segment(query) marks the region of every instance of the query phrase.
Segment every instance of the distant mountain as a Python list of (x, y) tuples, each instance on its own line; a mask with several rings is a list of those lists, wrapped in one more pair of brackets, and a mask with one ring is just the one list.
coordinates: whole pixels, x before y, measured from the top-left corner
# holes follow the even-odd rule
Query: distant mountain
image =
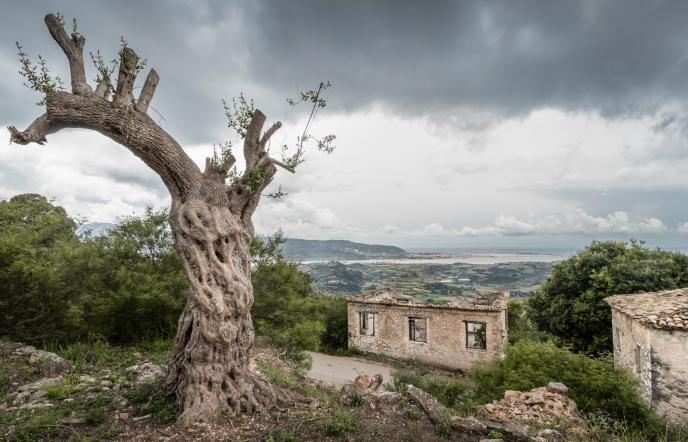
[(282, 251), (285, 257), (291, 260), (302, 261), (337, 261), (371, 259), (392, 258), (405, 257), (406, 251), (398, 247), (385, 245), (377, 245), (351, 242), (346, 240), (310, 240), (302, 239), (288, 238), (282, 247)]

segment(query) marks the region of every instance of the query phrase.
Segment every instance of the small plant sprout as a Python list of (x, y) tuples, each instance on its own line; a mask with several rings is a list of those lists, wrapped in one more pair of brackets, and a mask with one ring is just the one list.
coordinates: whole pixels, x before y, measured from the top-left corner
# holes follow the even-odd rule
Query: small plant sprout
[(232, 98), (232, 107), (230, 108), (227, 102), (223, 99), (222, 101), (227, 119), (228, 119), (228, 127), (232, 128), (243, 140), (245, 138), (247, 129), (255, 110), (254, 101), (251, 99), (247, 100), (241, 92), (239, 96), (240, 97)]
[[(40, 54), (36, 63), (32, 62), (19, 42), (15, 42), (17, 46), (20, 65), (19, 74), (25, 79), (24, 86), (45, 95), (51, 92), (63, 89), (63, 82), (59, 76), (52, 76), (48, 68), (46, 61)], [(45, 96), (36, 104), (40, 106), (45, 104)]]
[(318, 138), (314, 137), (310, 132), (311, 126), (319, 109), (326, 108), (327, 102), (324, 96), (325, 91), (331, 87), (331, 83), (328, 81), (324, 82), (320, 82), (317, 89), (302, 91), (297, 99), (286, 99), (289, 106), (293, 108), (302, 103), (309, 103), (311, 107), (310, 113), (302, 134), (297, 137), (296, 147), (294, 153), (289, 156), (289, 145), (282, 145), (282, 161), (292, 169), (301, 164), (304, 160), (304, 146), (309, 142), (315, 142), (317, 149), (328, 154), (333, 152), (335, 148), (334, 143), (336, 136), (331, 134)]

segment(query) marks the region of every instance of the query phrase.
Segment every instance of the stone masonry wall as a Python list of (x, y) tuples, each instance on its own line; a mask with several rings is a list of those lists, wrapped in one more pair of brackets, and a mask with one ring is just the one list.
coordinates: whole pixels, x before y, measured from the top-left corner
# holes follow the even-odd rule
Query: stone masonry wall
[[(471, 311), (411, 306), (361, 303), (348, 301), (348, 328), (349, 346), (366, 352), (382, 354), (401, 359), (414, 360), (446, 368), (467, 370), (476, 362), (489, 361), (501, 357), (507, 337), (506, 322), (506, 311)], [(466, 348), (466, 327), (464, 321), (481, 322), (486, 323), (486, 349)], [(409, 317), (427, 318), (427, 342), (415, 342), (409, 340)], [(373, 336), (361, 335), (359, 325), (359, 312), (375, 313), (375, 331)]]
[[(646, 401), (650, 402), (652, 399), (652, 376), (651, 353), (651, 334), (649, 329), (643, 326), (625, 314), (616, 310), (612, 310), (613, 326), (613, 341), (615, 364), (629, 369), (640, 381), (642, 395)], [(636, 358), (636, 348), (640, 352)], [(640, 362), (639, 366), (636, 362)]]
[[(675, 422), (685, 422), (688, 418), (688, 332), (680, 330), (657, 329), (644, 326), (627, 315), (616, 310), (612, 310), (613, 324), (614, 356), (616, 365), (626, 367), (639, 378), (644, 399), (653, 404), (657, 411)], [(636, 357), (636, 348), (639, 348), (639, 357)]]
[(663, 414), (675, 422), (684, 423), (688, 421), (688, 332), (681, 330), (652, 329), (652, 401), (659, 413)]

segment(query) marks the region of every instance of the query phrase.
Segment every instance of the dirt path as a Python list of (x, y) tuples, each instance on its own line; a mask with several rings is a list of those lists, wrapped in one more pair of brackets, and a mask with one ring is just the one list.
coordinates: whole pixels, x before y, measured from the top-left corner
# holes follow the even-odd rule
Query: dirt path
[(312, 367), (306, 374), (307, 377), (338, 385), (353, 381), (355, 377), (361, 374), (373, 375), (378, 374), (382, 375), (384, 384), (390, 383), (392, 378), (391, 374), (392, 370), (391, 366), (380, 363), (366, 361), (356, 358), (332, 356), (314, 352), (308, 352), (311, 356), (313, 360)]

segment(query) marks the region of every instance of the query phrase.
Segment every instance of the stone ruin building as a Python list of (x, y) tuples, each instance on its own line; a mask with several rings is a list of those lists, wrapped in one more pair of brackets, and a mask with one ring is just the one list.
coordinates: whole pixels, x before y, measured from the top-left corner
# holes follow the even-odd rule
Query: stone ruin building
[(615, 364), (628, 368), (640, 381), (642, 393), (645, 399), (655, 407), (658, 412), (675, 422), (688, 422), (688, 288), (674, 290), (626, 295), (616, 295), (604, 299), (612, 308), (613, 343)]
[(475, 363), (493, 360), (503, 356), (503, 349), (507, 342), (507, 304), (510, 292), (479, 293), (472, 299), (457, 298), (446, 304), (418, 304), (410, 297), (399, 293), (390, 288), (384, 288), (347, 298), (348, 322), (348, 346), (365, 352), (381, 354), (400, 359), (413, 360), (445, 368), (467, 370)]

